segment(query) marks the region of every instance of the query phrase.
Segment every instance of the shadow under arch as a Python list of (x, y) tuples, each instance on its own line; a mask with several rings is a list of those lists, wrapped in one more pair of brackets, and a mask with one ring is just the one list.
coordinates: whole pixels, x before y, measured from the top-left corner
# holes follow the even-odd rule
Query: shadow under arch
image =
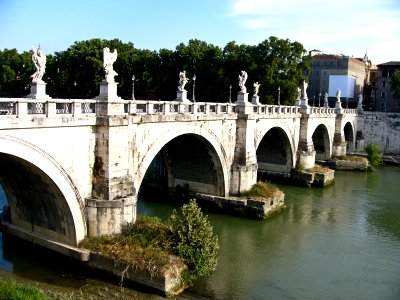
[(224, 150), (217, 138), (206, 130), (194, 126), (191, 130), (183, 129), (161, 135), (152, 145), (145, 155), (142, 161), (139, 165), (135, 178), (135, 186), (138, 191), (142, 183), (151, 164), (156, 159), (164, 164), (168, 188), (172, 188), (179, 184), (181, 186), (188, 185), (190, 191), (204, 193), (221, 196), (227, 196), (229, 187), (228, 182), (228, 169)]
[(73, 246), (77, 246), (87, 233), (85, 207), (77, 189), (69, 176), (57, 162), (43, 150), (30, 143), (18, 138), (0, 134), (0, 182), (7, 196), (10, 208), (11, 218), (11, 223), (25, 231), (45, 237), (53, 241)]
[(346, 152), (350, 152), (354, 151), (355, 140), (354, 139), (354, 130), (352, 125), (350, 122), (346, 122), (345, 127), (344, 125), (343, 131), (346, 143)]
[(271, 175), (281, 177), (289, 177), (293, 166), (293, 153), (290, 141), (286, 132), (281, 127), (274, 127), (269, 129), (263, 137), (257, 147), (256, 153), (257, 159), (259, 176), (263, 174)]
[(315, 152), (316, 150), (316, 155), (315, 159), (318, 160), (325, 160), (330, 158), (331, 156), (331, 145), (328, 131), (327, 127), (323, 124), (321, 124), (317, 126), (312, 135), (312, 139), (314, 147)]

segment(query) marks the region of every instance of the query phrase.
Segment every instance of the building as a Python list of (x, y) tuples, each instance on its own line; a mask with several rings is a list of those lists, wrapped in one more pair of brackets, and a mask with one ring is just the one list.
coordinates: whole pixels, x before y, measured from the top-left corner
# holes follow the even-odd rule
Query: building
[(324, 94), (328, 92), (330, 107), (334, 106), (336, 90), (341, 88), (343, 105), (354, 108), (357, 107), (358, 97), (363, 88), (366, 77), (366, 69), (367, 67), (363, 59), (350, 57), (345, 55), (315, 54), (320, 51), (310, 51), (311, 59), (311, 73), (310, 75), (307, 93), (310, 100), (308, 105), (317, 106), (322, 106)]
[(400, 70), (400, 61), (391, 61), (377, 65), (377, 69), (371, 71), (371, 110), (387, 112), (400, 112), (400, 99), (395, 99), (393, 91), (391, 89), (391, 81), (390, 79), (397, 70)]

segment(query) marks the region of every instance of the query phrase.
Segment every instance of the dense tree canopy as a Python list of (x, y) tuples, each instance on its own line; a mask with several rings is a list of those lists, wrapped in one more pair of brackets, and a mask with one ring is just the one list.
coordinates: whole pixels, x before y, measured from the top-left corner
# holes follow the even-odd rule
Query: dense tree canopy
[[(300, 43), (271, 37), (255, 46), (239, 45), (232, 41), (223, 48), (195, 39), (178, 45), (175, 50), (162, 49), (158, 51), (138, 49), (131, 43), (124, 43), (117, 39), (111, 40), (94, 39), (76, 42), (66, 50), (47, 55), (46, 72), (43, 79), (47, 84), (47, 92), (54, 98), (93, 98), (99, 94), (99, 84), (103, 78), (103, 48), (117, 49), (118, 57), (113, 69), (119, 74), (115, 78), (118, 83), (118, 95), (127, 100), (132, 96), (132, 75), (135, 75), (135, 99), (173, 100), (176, 96), (179, 72), (185, 70), (190, 81), (185, 87), (188, 91), (188, 97), (192, 99), (193, 76), (196, 75), (195, 97), (197, 101), (224, 102), (229, 100), (230, 85), (233, 102), (238, 89), (238, 76), (243, 69), (249, 76), (246, 85), (251, 98), (254, 82), (260, 82), (259, 96), (262, 103), (276, 104), (279, 87), (281, 92), (281, 104), (293, 105), (297, 92), (297, 88), (308, 75), (310, 68), (310, 62), (305, 50)], [(17, 53), (16, 49), (0, 51), (0, 96), (18, 97), (29, 93), (30, 75), (35, 72), (30, 52)]]

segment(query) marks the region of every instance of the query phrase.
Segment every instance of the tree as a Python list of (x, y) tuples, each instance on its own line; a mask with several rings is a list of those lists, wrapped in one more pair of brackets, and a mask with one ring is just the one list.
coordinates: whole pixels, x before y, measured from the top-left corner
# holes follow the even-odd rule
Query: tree
[(208, 276), (216, 267), (218, 260), (218, 252), (219, 248), (218, 239), (213, 233), (213, 228), (205, 215), (201, 211), (201, 209), (197, 206), (196, 202), (193, 198), (189, 203), (182, 206), (181, 209), (181, 214), (178, 214), (176, 210), (173, 211), (169, 220), (169, 226), (171, 231), (174, 236), (173, 240), (178, 242), (175, 246), (175, 250), (179, 256), (183, 258), (191, 271), (191, 273), (186, 280), (190, 283), (199, 276)]
[[(94, 39), (76, 42), (66, 50), (47, 55), (46, 72), (43, 79), (47, 84), (47, 93), (54, 98), (95, 98), (99, 93), (99, 84), (103, 79), (103, 48), (117, 49), (118, 57), (113, 69), (119, 74), (115, 78), (118, 83), (118, 95), (127, 100), (132, 96), (132, 75), (135, 75), (135, 95), (137, 99), (152, 99), (171, 100), (175, 99), (179, 72), (185, 69), (190, 80), (186, 87), (190, 99), (193, 85), (192, 78), (196, 74), (196, 100), (207, 102), (225, 102), (229, 99), (230, 84), (233, 102), (238, 89), (238, 76), (243, 69), (249, 76), (247, 86), (250, 94), (253, 90), (253, 82), (261, 83), (259, 94), (262, 103), (277, 104), (278, 88), (281, 92), (281, 104), (293, 105), (297, 94), (297, 90), (310, 71), (310, 61), (301, 43), (271, 37), (255, 46), (239, 45), (232, 41), (223, 48), (195, 39), (189, 40), (188, 44), (180, 43), (174, 51), (161, 48), (159, 52), (142, 49), (136, 49), (132, 43), (124, 43), (117, 39), (109, 40)], [(14, 97), (29, 94), (30, 75), (35, 71), (29, 51), (19, 54), (15, 49), (9, 50), (0, 51), (0, 95)]]
[(392, 75), (391, 80), (391, 90), (392, 90), (394, 94), (394, 98), (399, 99), (400, 101), (400, 70), (398, 70)]
[(28, 52), (24, 52), (21, 54), (18, 53), (16, 49), (5, 49), (4, 51), (0, 51), (0, 97), (21, 97), (26, 95), (29, 91), (29, 85), (31, 81), (31, 74), (33, 74), (35, 70), (34, 65), (31, 58), (31, 54)]

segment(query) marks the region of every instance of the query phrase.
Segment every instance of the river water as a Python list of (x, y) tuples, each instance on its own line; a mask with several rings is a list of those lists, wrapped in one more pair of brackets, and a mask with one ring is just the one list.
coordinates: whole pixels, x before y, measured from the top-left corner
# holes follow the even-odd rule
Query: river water
[[(287, 210), (267, 221), (258, 221), (210, 213), (208, 215), (220, 242), (220, 258), (218, 267), (211, 278), (199, 281), (183, 297), (195, 298), (234, 299), (400, 299), (400, 168), (386, 166), (373, 173), (338, 171), (335, 175), (335, 182), (332, 186), (321, 189), (278, 185), (284, 191)], [(175, 207), (164, 204), (140, 201), (138, 213), (158, 216), (165, 219)], [(5, 249), (3, 253), (0, 249), (0, 268), (11, 271), (16, 263), (20, 269), (26, 259), (22, 254), (16, 255)], [(57, 272), (51, 271), (57, 276), (63, 272), (63, 266), (57, 266)], [(28, 270), (33, 278), (38, 270), (32, 268)], [(42, 272), (43, 267), (40, 263), (37, 267)]]

